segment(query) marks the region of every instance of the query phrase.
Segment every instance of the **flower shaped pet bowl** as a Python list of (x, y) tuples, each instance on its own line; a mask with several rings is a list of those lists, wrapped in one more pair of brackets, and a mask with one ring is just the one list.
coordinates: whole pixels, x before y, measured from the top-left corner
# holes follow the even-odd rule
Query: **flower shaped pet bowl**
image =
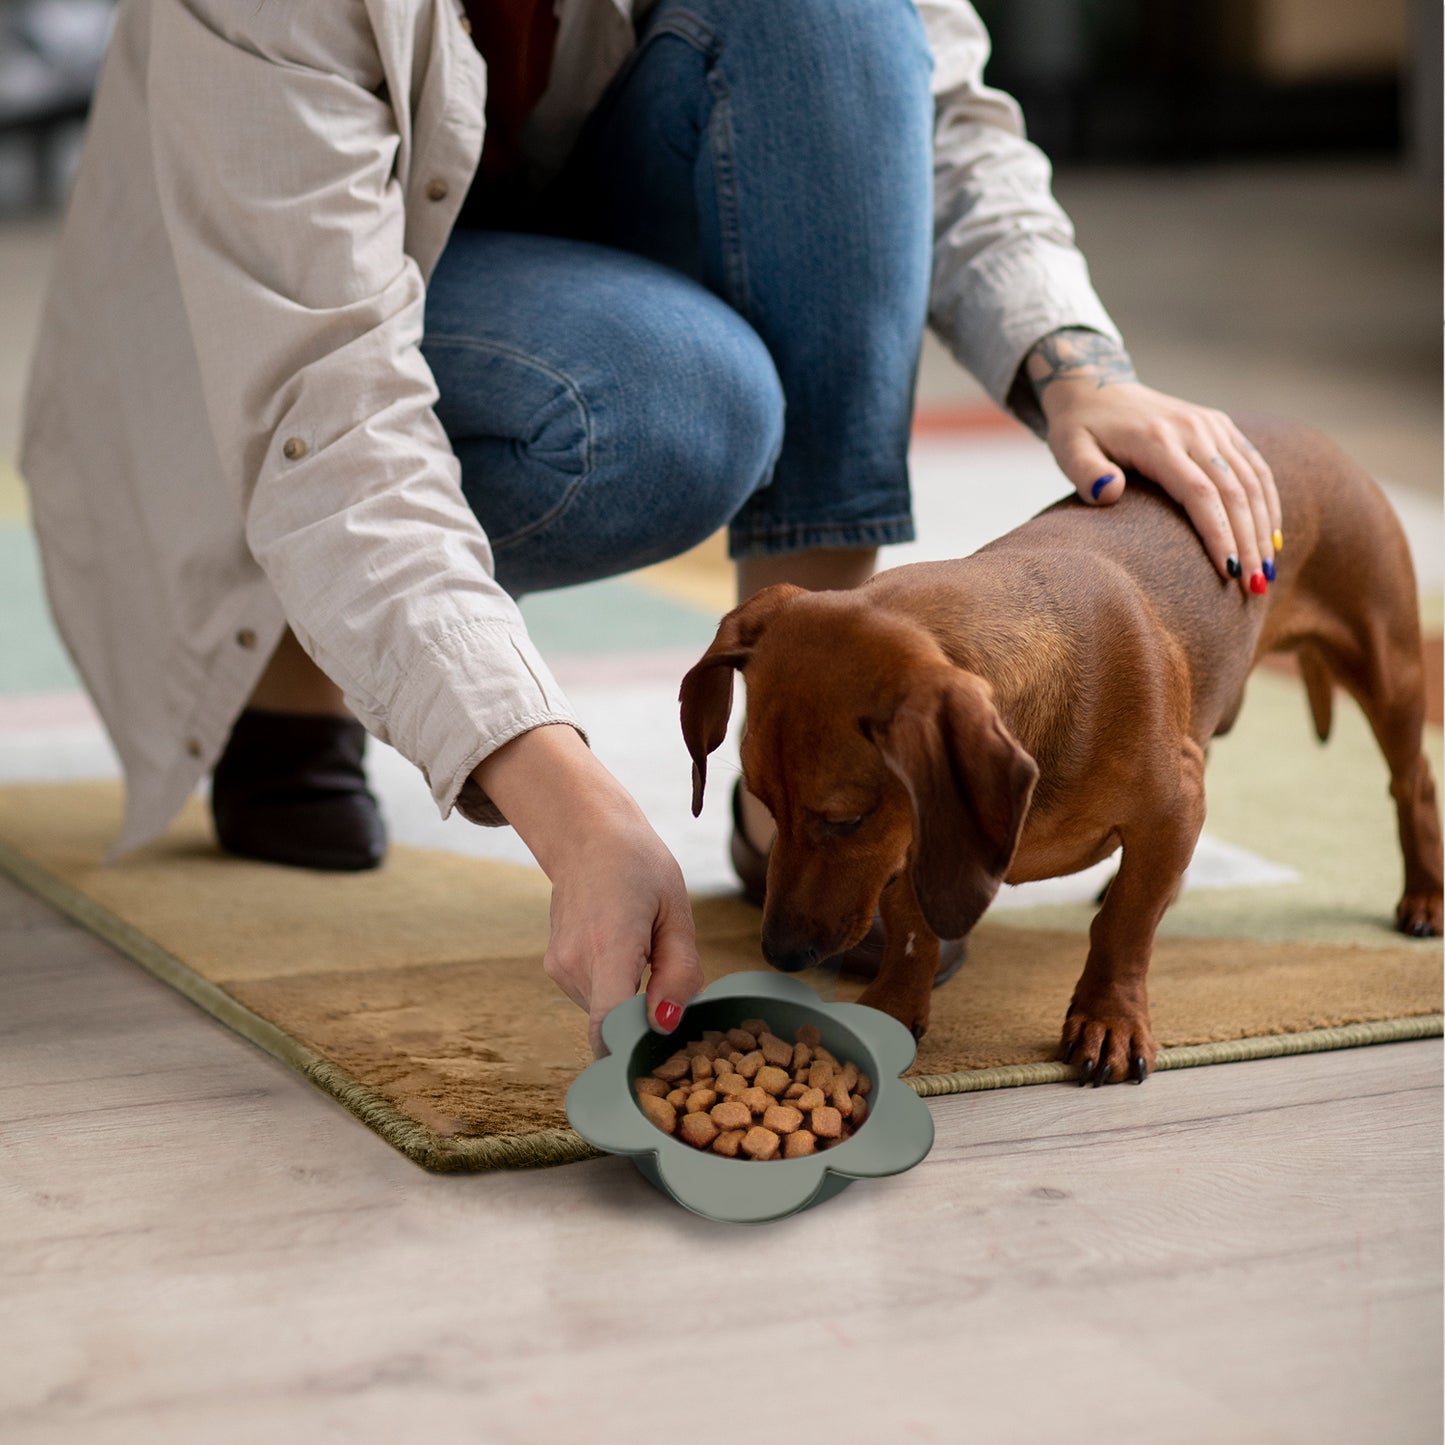
[[(903, 1173), (926, 1158), (935, 1137), (928, 1105), (898, 1078), (915, 1058), (916, 1043), (910, 1032), (888, 1014), (856, 1003), (825, 1003), (810, 986), (783, 974), (759, 971), (729, 975), (695, 995), (672, 1034), (657, 1034), (647, 1024), (645, 995), (637, 994), (612, 1010), (602, 1023), (602, 1040), (611, 1053), (584, 1069), (569, 1088), (564, 1105), (573, 1130), (598, 1149), (628, 1156), (648, 1181), (694, 1213), (722, 1222), (759, 1223), (784, 1217), (832, 1197), (856, 1179)], [(841, 1061), (852, 1061), (874, 1081), (866, 1119), (845, 1142), (804, 1157), (761, 1161), (723, 1157), (664, 1133), (643, 1114), (633, 1083), (706, 1030), (727, 1030), (752, 1017), (766, 1017), (777, 1036), (790, 1041), (799, 1025), (814, 1024), (824, 1046)]]

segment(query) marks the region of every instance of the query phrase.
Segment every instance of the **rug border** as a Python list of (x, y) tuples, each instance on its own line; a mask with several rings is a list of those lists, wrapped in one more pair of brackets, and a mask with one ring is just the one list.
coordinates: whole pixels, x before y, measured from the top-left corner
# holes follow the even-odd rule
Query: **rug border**
[[(77, 889), (0, 838), (0, 868), (16, 882), (153, 974), (214, 1018), (308, 1079), (409, 1159), (432, 1172), (478, 1172), (499, 1168), (546, 1167), (606, 1156), (568, 1128), (517, 1135), (447, 1137), (428, 1130), (341, 1067), (283, 1031)], [(1161, 1071), (1435, 1037), (1445, 1033), (1445, 1014), (1433, 1013), (1271, 1036), (1258, 1036), (1160, 1050), (1155, 1067)], [(903, 1078), (903, 1082), (923, 1097), (1073, 1081), (1078, 1073), (1071, 1065), (1047, 1061)]]

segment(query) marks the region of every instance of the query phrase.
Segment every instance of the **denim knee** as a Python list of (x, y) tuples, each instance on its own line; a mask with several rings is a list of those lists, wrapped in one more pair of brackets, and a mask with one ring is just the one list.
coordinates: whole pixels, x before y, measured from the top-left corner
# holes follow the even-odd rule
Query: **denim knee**
[(515, 595), (612, 576), (676, 556), (727, 524), (753, 495), (768, 484), (783, 440), (783, 389), (765, 345), (740, 317), (699, 287), (681, 310), (667, 303), (638, 308), (611, 330), (605, 365), (577, 383), (586, 418), (585, 436), (578, 433), (565, 407), (555, 416), (567, 444), (552, 449), (549, 429), (539, 434), (530, 459), (558, 471), (559, 494), (566, 497), (543, 522), (516, 539), (494, 544), (498, 579)]
[[(669, 31), (704, 51), (739, 50), (753, 45), (765, 65), (768, 58), (786, 69), (791, 89), (812, 80), (824, 83), (807, 87), (809, 105), (834, 103), (856, 114), (860, 98), (874, 102), (894, 89), (928, 86), (933, 60), (915, 0), (657, 0), (639, 29), (640, 45), (656, 30)], [(851, 78), (857, 79), (859, 62), (873, 82), (864, 98), (851, 88), (830, 87), (825, 83), (845, 52), (850, 62)], [(815, 58), (801, 75), (796, 66), (800, 52)]]

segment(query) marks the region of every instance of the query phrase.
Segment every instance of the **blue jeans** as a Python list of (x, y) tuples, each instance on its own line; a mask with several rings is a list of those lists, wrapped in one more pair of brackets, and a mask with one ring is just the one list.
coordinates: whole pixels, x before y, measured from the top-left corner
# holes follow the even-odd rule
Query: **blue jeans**
[(456, 228), (429, 282), (422, 349), (440, 388), (437, 412), (461, 463), (464, 492), (493, 543), (498, 579), (514, 595), (606, 577), (675, 555), (727, 524), (732, 557), (775, 555), (817, 547), (870, 547), (913, 538), (906, 456), (931, 264), (931, 59), (913, 0), (660, 0), (640, 28), (637, 48), (596, 109), (562, 175), (543, 197), (481, 229)]

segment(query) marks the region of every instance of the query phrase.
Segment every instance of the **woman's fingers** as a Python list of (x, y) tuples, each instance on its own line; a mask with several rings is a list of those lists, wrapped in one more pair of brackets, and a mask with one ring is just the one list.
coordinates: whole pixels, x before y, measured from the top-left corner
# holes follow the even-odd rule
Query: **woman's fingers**
[(1257, 575), (1263, 579), (1262, 562), (1252, 505), (1240, 479), (1229, 469), (1214, 465), (1214, 453), (1201, 464), (1178, 446), (1166, 448), (1165, 459), (1153, 474), (1160, 485), (1184, 506), (1220, 574), (1237, 580), (1243, 591), (1251, 591), (1251, 579)]
[(1118, 501), (1124, 494), (1124, 469), (1112, 463), (1086, 427), (1072, 427), (1054, 445), (1054, 459), (1063, 473), (1074, 485), (1074, 490), (1087, 502), (1096, 502), (1102, 505)]
[(1061, 468), (1083, 500), (1100, 505), (1114, 504), (1125, 492), (1127, 467), (1149, 477), (1185, 508), (1219, 574), (1237, 581), (1246, 595), (1263, 593), (1274, 576), (1274, 554), (1282, 547), (1282, 520), (1277, 489), (1266, 461), (1225, 413), (1177, 400), (1135, 385), (1102, 389), (1058, 388), (1048, 407), (1049, 443)]
[[(1220, 440), (1204, 463), (1206, 471), (1213, 477), (1232, 478), (1239, 488), (1250, 517), (1249, 528), (1259, 560), (1260, 573), (1266, 585), (1274, 579), (1273, 557), (1275, 548), (1272, 539), (1273, 528), (1263, 483), (1249, 459), (1227, 440)], [(1243, 580), (1249, 585), (1256, 574), (1245, 568)], [(1259, 583), (1254, 581), (1251, 590), (1259, 591)]]

